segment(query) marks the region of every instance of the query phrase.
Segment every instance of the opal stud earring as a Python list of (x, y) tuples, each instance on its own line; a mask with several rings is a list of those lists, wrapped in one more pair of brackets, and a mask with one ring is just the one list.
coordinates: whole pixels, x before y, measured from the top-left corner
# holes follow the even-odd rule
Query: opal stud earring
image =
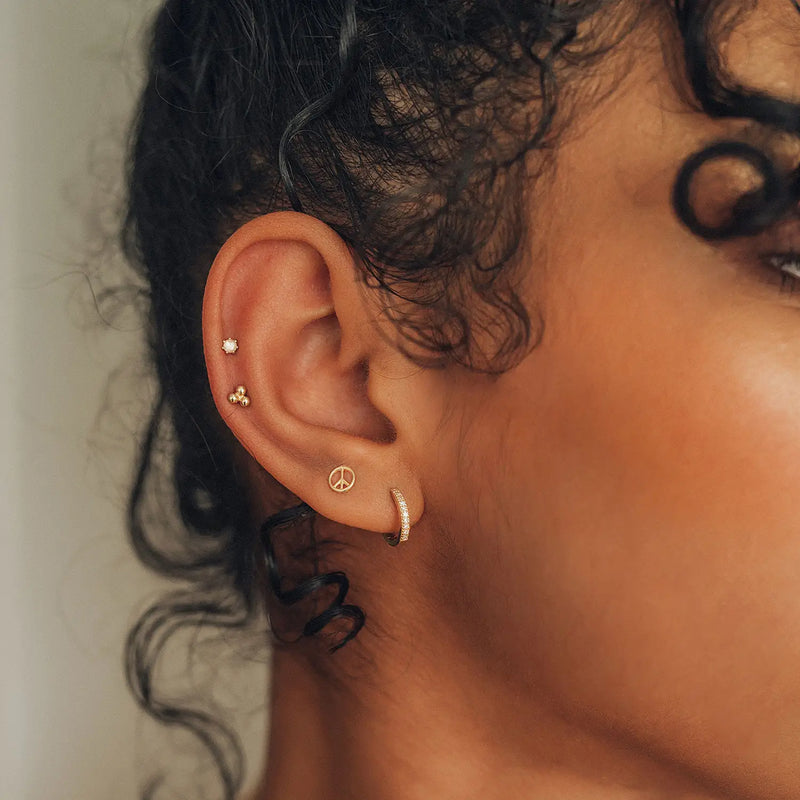
[(236, 353), (239, 347), (237, 339), (231, 338), (227, 338), (223, 340), (221, 349), (228, 355)]
[(232, 404), (238, 404), (245, 408), (249, 406), (251, 401), (247, 394), (247, 389), (243, 386), (238, 386), (235, 391), (228, 396), (228, 401)]

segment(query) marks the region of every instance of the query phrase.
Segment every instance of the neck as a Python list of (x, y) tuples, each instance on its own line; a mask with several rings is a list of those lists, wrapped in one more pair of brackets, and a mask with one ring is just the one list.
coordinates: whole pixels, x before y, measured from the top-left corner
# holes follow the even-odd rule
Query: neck
[[(318, 800), (356, 798), (375, 800), (451, 800), (475, 797), (490, 800), (513, 797), (523, 800), (719, 800), (720, 795), (704, 793), (687, 777), (631, 748), (574, 725), (508, 688), (508, 681), (499, 680), (448, 647), (439, 630), (431, 650), (419, 636), (371, 636), (365, 629), (359, 638), (335, 655), (310, 655), (298, 644), (276, 651), (273, 658), (271, 735), (267, 769), (256, 800)], [(375, 655), (365, 659), (360, 639), (368, 636)], [(415, 642), (404, 652), (402, 642)]]

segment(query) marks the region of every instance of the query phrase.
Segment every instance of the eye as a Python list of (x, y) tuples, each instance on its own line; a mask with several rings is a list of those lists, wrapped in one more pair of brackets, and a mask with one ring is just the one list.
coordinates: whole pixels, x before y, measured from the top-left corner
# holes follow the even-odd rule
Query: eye
[(791, 252), (773, 253), (769, 254), (763, 257), (766, 264), (770, 269), (776, 272), (780, 282), (780, 287), (781, 291), (793, 292), (800, 289), (800, 253), (789, 251)]

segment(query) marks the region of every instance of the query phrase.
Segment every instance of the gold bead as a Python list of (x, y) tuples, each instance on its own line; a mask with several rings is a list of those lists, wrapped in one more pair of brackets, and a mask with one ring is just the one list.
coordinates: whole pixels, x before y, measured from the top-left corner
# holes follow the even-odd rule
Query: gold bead
[(251, 403), (250, 399), (247, 395), (247, 391), (245, 386), (241, 385), (236, 388), (235, 392), (229, 395), (228, 399), (231, 404), (239, 404), (243, 407), (248, 407)]

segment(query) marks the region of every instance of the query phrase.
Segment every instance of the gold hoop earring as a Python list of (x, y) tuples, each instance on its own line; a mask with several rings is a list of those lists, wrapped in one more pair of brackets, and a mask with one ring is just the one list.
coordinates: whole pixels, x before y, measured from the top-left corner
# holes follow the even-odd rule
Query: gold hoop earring
[(410, 519), (408, 505), (401, 491), (395, 487), (390, 490), (393, 499), (397, 507), (400, 518), (401, 526), (398, 534), (384, 534), (384, 540), (391, 546), (396, 547), (400, 542), (404, 542), (408, 540), (410, 533)]

